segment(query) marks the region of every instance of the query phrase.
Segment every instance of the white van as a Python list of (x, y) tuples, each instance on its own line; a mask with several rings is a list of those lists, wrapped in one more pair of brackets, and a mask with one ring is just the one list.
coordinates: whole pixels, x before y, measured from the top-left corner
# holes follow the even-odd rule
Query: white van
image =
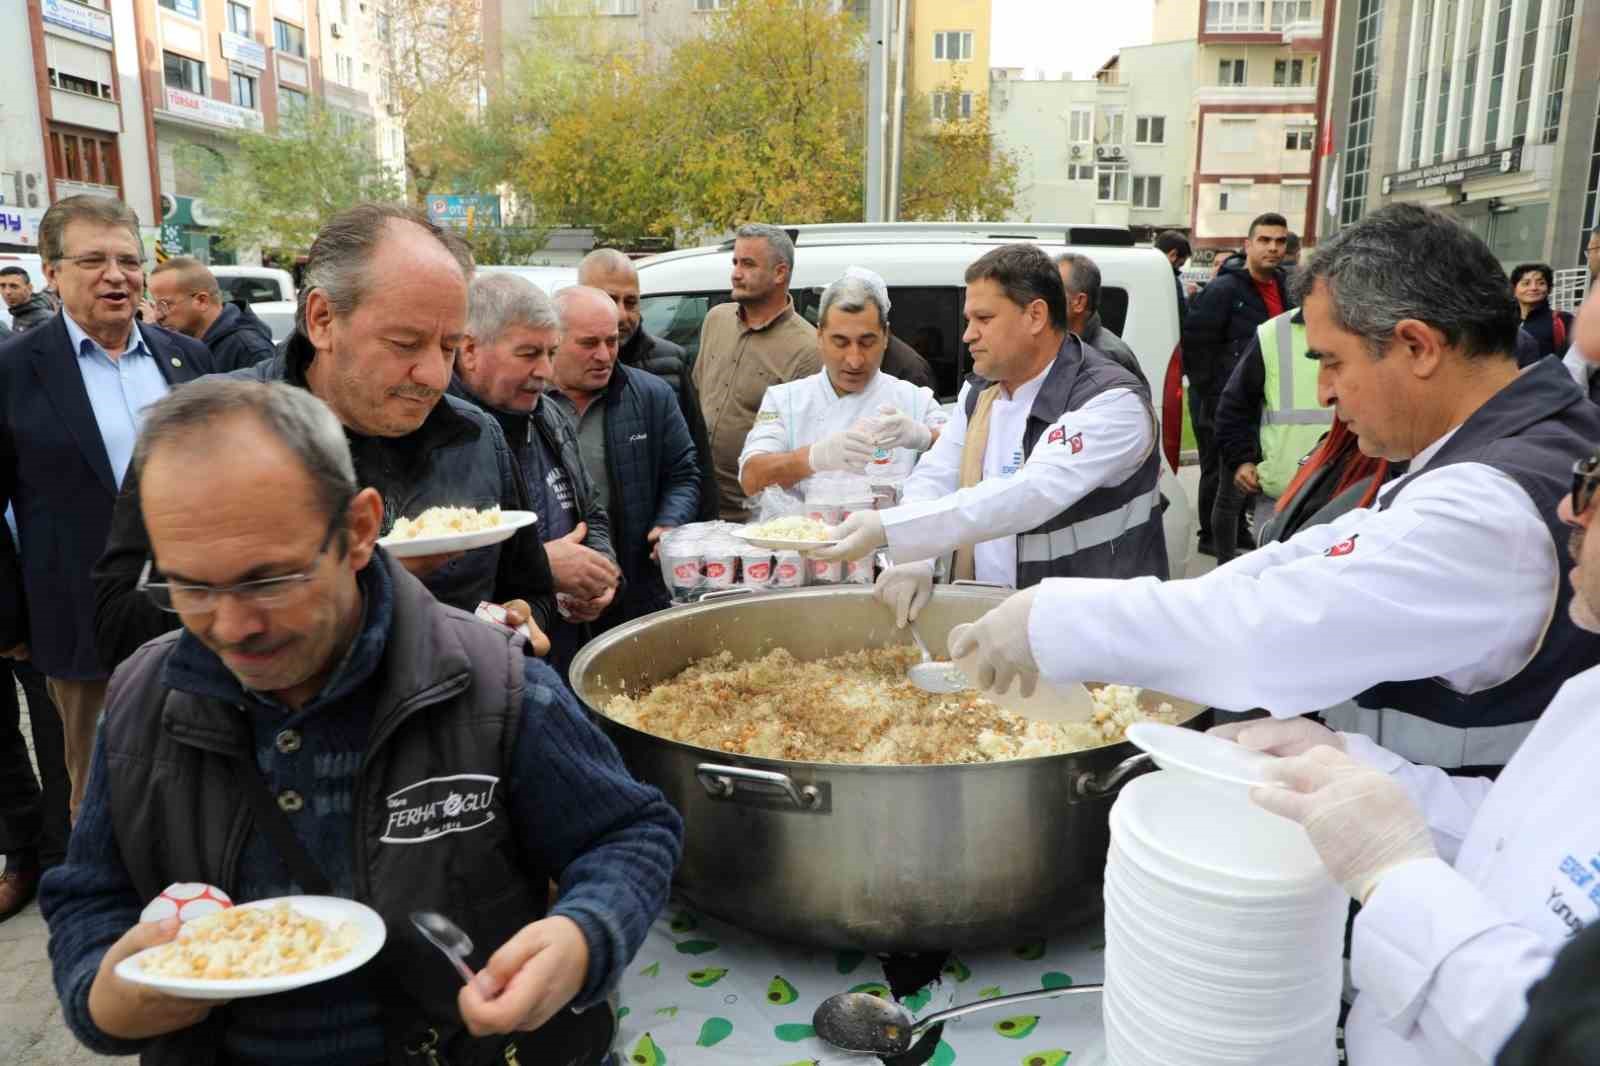
[(245, 300), (253, 312), (269, 326), (275, 343), (284, 340), (293, 331), (297, 306), (297, 292), (292, 276), (283, 269), (253, 266), (210, 265), (210, 270), (221, 288), (226, 302)]
[[(784, 228), (796, 239), (796, 262), (791, 287), (798, 311), (814, 322), (822, 290), (854, 264), (882, 274), (890, 290), (892, 331), (928, 359), (936, 375), (939, 399), (951, 403), (972, 366), (963, 341), (964, 270), (994, 246), (1021, 241), (1035, 242), (1050, 256), (1069, 250), (1090, 256), (1102, 271), (1100, 314), (1105, 326), (1132, 347), (1148, 380), (1163, 424), (1182, 424), (1178, 349), (1180, 333), (1172, 270), (1164, 255), (1152, 248), (1134, 248), (1131, 231), (1120, 227), (993, 223), (806, 224)], [(730, 299), (731, 241), (717, 245), (660, 254), (638, 262), (644, 325), (652, 333), (684, 346), (692, 360), (698, 349), (700, 326), (709, 308)], [(1171, 462), (1163, 462), (1160, 488), (1168, 503), (1164, 521), (1171, 574), (1183, 576), (1196, 539), (1193, 512)]]
[(476, 265), (475, 274), (511, 273), (522, 277), (537, 285), (548, 295), (553, 295), (557, 290), (576, 284), (577, 272), (575, 267), (559, 266), (484, 265)]
[[(13, 252), (0, 252), (0, 268), (19, 266), (25, 269), (28, 273), (34, 293), (42, 292), (46, 286), (46, 280), (43, 273), (41, 257), (36, 253)], [(10, 313), (3, 300), (0, 300), (0, 322), (9, 328), (12, 324)]]

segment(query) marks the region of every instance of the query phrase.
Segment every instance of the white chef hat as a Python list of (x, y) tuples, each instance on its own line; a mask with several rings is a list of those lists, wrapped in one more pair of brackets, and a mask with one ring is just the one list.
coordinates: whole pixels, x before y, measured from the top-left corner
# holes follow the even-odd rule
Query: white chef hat
[(867, 268), (853, 265), (846, 268), (843, 277), (859, 280), (872, 288), (886, 315), (891, 306), (887, 286), (881, 275)]

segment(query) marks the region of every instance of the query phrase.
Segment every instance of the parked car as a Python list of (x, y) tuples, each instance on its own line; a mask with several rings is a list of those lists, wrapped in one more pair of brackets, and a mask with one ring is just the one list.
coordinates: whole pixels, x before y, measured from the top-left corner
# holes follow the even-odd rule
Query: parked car
[(476, 267), (477, 273), (513, 273), (523, 277), (542, 288), (548, 295), (552, 295), (559, 289), (575, 284), (577, 279), (577, 271), (575, 267), (558, 266), (480, 265)]
[[(1069, 250), (1091, 255), (1102, 272), (1101, 319), (1133, 349), (1150, 384), (1162, 424), (1182, 425), (1181, 371), (1178, 350), (1180, 332), (1170, 264), (1155, 248), (1136, 248), (1130, 231), (1122, 227), (994, 223), (807, 224), (787, 228), (798, 246), (791, 288), (798, 311), (814, 323), (822, 290), (854, 264), (882, 274), (890, 290), (892, 331), (927, 358), (935, 371), (939, 399), (953, 402), (972, 365), (963, 341), (964, 269), (988, 250), (1005, 243), (1031, 240), (1052, 256)], [(667, 253), (639, 260), (642, 317), (647, 330), (685, 347), (691, 359), (697, 354), (701, 324), (710, 308), (730, 299), (731, 241)], [(1159, 486), (1168, 503), (1164, 521), (1171, 573), (1183, 575), (1195, 540), (1194, 514), (1176, 475), (1176, 447), (1168, 448)]]
[(265, 267), (212, 265), (210, 269), (228, 302), (244, 300), (255, 314), (267, 323), (272, 332), (274, 342), (281, 342), (293, 331), (297, 306), (297, 292), (292, 276), (285, 270)]

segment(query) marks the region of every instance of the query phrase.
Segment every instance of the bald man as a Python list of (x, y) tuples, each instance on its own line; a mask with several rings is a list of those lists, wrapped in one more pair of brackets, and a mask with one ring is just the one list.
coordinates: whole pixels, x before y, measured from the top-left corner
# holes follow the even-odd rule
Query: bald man
[(604, 248), (590, 252), (578, 266), (578, 283), (606, 292), (617, 305), (619, 314), (619, 345), (617, 359), (620, 364), (656, 375), (672, 386), (695, 448), (700, 473), (698, 521), (717, 519), (717, 495), (708, 437), (698, 392), (693, 383), (689, 358), (685, 349), (676, 343), (650, 334), (642, 322), (639, 275), (629, 257), (616, 249)]
[(227, 372), (256, 365), (275, 354), (270, 328), (243, 302), (227, 303), (215, 278), (205, 264), (191, 257), (174, 257), (155, 267), (148, 276), (147, 285), (159, 325), (202, 341), (211, 350), (216, 372)]

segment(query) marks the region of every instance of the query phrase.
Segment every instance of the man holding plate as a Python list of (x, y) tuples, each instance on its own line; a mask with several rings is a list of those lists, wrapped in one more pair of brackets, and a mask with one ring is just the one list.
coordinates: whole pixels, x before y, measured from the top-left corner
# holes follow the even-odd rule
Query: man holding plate
[[(615, 1026), (606, 999), (665, 901), (681, 844), (681, 821), (656, 790), (635, 780), (546, 664), (525, 656), (517, 639), (442, 604), (376, 543), (385, 505), (374, 488), (360, 489), (342, 426), (320, 399), (290, 386), (209, 378), (151, 408), (133, 463), (142, 480), (141, 507), (161, 576), (140, 590), (184, 627), (143, 647), (114, 673), (85, 803), (66, 861), (47, 876), (42, 892), (56, 984), (69, 1028), (99, 1054), (140, 1054), (144, 1064), (249, 1066), (317, 1063), (595, 1066), (608, 1056)], [(311, 892), (360, 902), (382, 916), (388, 938), (372, 964), (295, 989), (216, 1004), (186, 1000), (117, 974), (118, 963), (175, 937), (178, 922), (139, 923), (140, 908), (172, 881), (205, 881), (244, 903)], [(413, 911), (438, 911), (455, 921), (475, 943), (469, 985), (409, 925)]]
[[(446, 394), (457, 354), (467, 337), (468, 285), (474, 264), (464, 244), (414, 210), (400, 205), (360, 204), (329, 219), (309, 250), (295, 331), (280, 355), (232, 375), (246, 380), (281, 381), (306, 389), (329, 405), (344, 428), (361, 482), (377, 489), (384, 500), (383, 530), (436, 506), (529, 511), (527, 491), (504, 433), (494, 419), (473, 404)], [(551, 568), (537, 528), (525, 526), (503, 542), (471, 551), (405, 558), (402, 563), (444, 603), (471, 611), (485, 600), (512, 608), (511, 626), (532, 620), (535, 650), (548, 649), (543, 631), (555, 614)], [(152, 553), (140, 515), (138, 480), (130, 475), (115, 508), (106, 553), (94, 567), (96, 648), (109, 669), (146, 641), (172, 628), (171, 620), (146, 601), (135, 588)]]

